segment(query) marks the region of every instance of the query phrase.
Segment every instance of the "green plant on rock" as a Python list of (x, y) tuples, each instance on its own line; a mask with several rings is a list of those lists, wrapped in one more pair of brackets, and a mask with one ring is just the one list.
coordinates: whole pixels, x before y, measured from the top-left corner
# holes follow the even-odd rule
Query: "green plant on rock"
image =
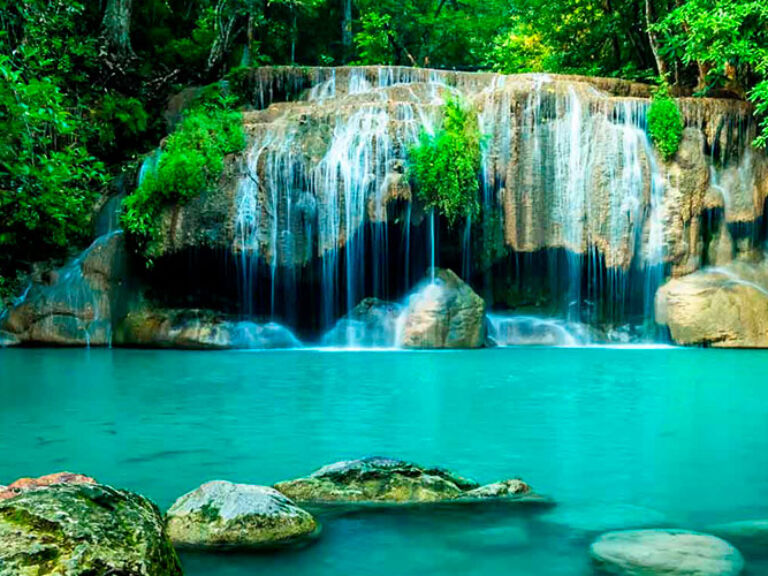
[(444, 105), (442, 127), (434, 134), (423, 131), (418, 142), (410, 151), (411, 162), (410, 171), (415, 182), (418, 195), (428, 208), (436, 208), (448, 221), (449, 225), (453, 225), (458, 218), (471, 216), (477, 213), (479, 209), (477, 198), (479, 187), (478, 173), (480, 169), (481, 151), (481, 138), (477, 117), (473, 110), (456, 98), (449, 98)]
[(202, 102), (198, 103), (186, 112), (177, 130), (169, 136), (162, 150), (155, 169), (146, 174), (136, 191), (125, 199), (122, 220), (125, 230), (137, 244), (150, 265), (159, 248), (158, 221), (163, 207), (173, 204), (184, 204), (204, 192), (214, 188), (223, 171), (225, 156), (242, 150), (246, 143), (241, 113), (230, 108), (230, 100), (207, 98)]
[(669, 160), (675, 156), (683, 137), (684, 124), (682, 115), (675, 100), (670, 96), (668, 85), (664, 81), (654, 95), (647, 116), (648, 130), (654, 144), (665, 160)]

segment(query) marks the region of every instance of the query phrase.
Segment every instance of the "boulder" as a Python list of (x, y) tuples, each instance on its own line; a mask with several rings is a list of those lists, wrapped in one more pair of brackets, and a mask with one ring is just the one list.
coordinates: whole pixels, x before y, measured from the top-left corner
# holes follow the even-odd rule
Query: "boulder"
[(338, 321), (334, 327), (323, 338), (323, 345), (331, 346), (378, 347), (383, 348), (396, 346), (397, 342), (398, 322), (402, 313), (402, 306), (396, 303), (388, 302), (375, 298), (365, 298), (345, 317)]
[(275, 488), (295, 501), (319, 504), (324, 503), (347, 503), (410, 504), (491, 500), (540, 500), (525, 482), (515, 479), (484, 486), (440, 468), (427, 468), (405, 461), (380, 457), (370, 457), (357, 460), (343, 461), (323, 467), (307, 477), (275, 484)]
[(736, 544), (747, 553), (752, 551), (764, 555), (768, 555), (768, 519), (757, 519), (759, 520), (740, 521), (722, 524), (711, 527), (710, 531), (714, 534)]
[(26, 491), (12, 498), (0, 502), (0, 573), (4, 576), (18, 575), (85, 576), (129, 575), (134, 576), (180, 576), (182, 572), (177, 556), (164, 528), (162, 517), (155, 505), (142, 496), (106, 486), (90, 484), (58, 484), (39, 490)]
[(190, 309), (167, 309), (144, 305), (129, 313), (119, 322), (115, 331), (114, 340), (115, 345), (156, 348), (205, 349), (274, 348), (291, 348), (300, 346), (300, 342), (287, 328), (275, 323), (260, 324), (236, 321), (210, 310)]
[(428, 280), (409, 298), (403, 326), (403, 338), (402, 345), (407, 348), (478, 348), (483, 346), (485, 341), (485, 302), (464, 282), (451, 270), (441, 269), (435, 271), (434, 280)]
[(768, 347), (768, 268), (763, 264), (755, 265), (743, 262), (735, 262), (724, 267), (707, 269), (676, 279), (672, 279), (658, 290), (656, 296), (656, 322), (669, 328), (672, 339), (680, 345), (704, 345), (716, 347), (757, 348)]
[(118, 298), (118, 292), (126, 275), (124, 242), (122, 232), (117, 231), (98, 238), (81, 254), (56, 270), (47, 270), (36, 277), (26, 291), (7, 311), (0, 321), (1, 340), (17, 343), (58, 346), (104, 346), (110, 343), (113, 304)]
[(209, 549), (245, 549), (277, 547), (306, 539), (316, 534), (319, 530), (318, 523), (309, 513), (296, 506), (280, 492), (269, 487), (230, 483), (225, 481), (214, 481), (205, 484), (178, 499), (167, 512), (167, 525), (169, 536), (177, 547)]
[(53, 485), (66, 484), (76, 485), (83, 484), (97, 484), (94, 479), (83, 475), (66, 472), (59, 472), (35, 478), (20, 478), (9, 485), (4, 487), (0, 487), (0, 500), (12, 498), (23, 492), (47, 488)]
[(630, 576), (734, 576), (740, 574), (744, 566), (744, 562), (740, 552), (729, 543), (714, 536), (700, 533), (678, 530), (637, 530), (605, 533), (591, 545), (590, 552), (596, 568), (603, 573)]

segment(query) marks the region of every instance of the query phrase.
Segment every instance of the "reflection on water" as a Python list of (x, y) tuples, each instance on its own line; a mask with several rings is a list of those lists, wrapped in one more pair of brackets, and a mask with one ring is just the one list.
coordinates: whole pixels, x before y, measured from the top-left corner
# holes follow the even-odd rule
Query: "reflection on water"
[[(164, 508), (185, 492), (210, 479), (267, 484), (305, 474), (328, 462), (367, 455), (386, 455), (445, 466), (483, 482), (519, 475), (539, 491), (559, 501), (553, 509), (449, 509), (320, 514), (325, 529), (319, 542), (304, 549), (281, 555), (184, 555), (186, 574), (243, 576), (254, 573), (331, 575), (486, 574), (558, 575), (590, 573), (585, 549), (598, 532), (615, 528), (662, 525), (701, 528), (720, 523), (768, 516), (768, 388), (764, 384), (768, 356), (760, 352), (536, 348), (451, 352), (243, 352), (223, 353), (113, 350), (0, 350), (0, 482), (63, 469), (87, 473), (102, 481), (144, 493)], [(768, 573), (768, 566), (750, 560), (752, 573)]]

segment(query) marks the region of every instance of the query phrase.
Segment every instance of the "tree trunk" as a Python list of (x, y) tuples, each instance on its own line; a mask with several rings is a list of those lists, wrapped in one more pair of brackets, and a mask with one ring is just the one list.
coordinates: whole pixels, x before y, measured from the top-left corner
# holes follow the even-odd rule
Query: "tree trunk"
[(219, 0), (217, 4), (215, 26), (216, 35), (210, 51), (207, 63), (207, 72), (214, 72), (219, 68), (229, 50), (232, 32), (236, 22), (236, 13), (226, 14), (228, 0)]
[(656, 23), (655, 6), (654, 8), (653, 0), (645, 0), (645, 9), (647, 33), (656, 64), (657, 70), (660, 76), (666, 80), (669, 72), (668, 64), (660, 54), (659, 49), (658, 37), (656, 32), (652, 31), (652, 25)]
[(342, 33), (343, 61), (345, 63), (349, 61), (352, 55), (352, 46), (353, 42), (352, 27), (352, 0), (342, 0), (343, 6)]
[(130, 41), (130, 35), (132, 4), (132, 0), (108, 0), (102, 23), (102, 34), (105, 41), (107, 51), (109, 55), (117, 56), (118, 59), (123, 60), (135, 56)]

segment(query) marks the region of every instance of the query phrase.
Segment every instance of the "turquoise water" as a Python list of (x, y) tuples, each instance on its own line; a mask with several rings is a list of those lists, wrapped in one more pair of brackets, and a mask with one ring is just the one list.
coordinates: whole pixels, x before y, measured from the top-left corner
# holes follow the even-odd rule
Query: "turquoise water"
[[(442, 465), (484, 482), (518, 475), (559, 502), (557, 508), (541, 510), (418, 510), (321, 517), (325, 530), (316, 545), (276, 555), (183, 555), (187, 575), (388, 575), (557, 575), (590, 574), (586, 547), (601, 530), (649, 525), (700, 528), (719, 522), (768, 517), (768, 353), (758, 351), (575, 349), (522, 348), (465, 352), (190, 352), (111, 350), (0, 350), (0, 482), (64, 469), (89, 474), (104, 482), (146, 494), (165, 509), (181, 494), (210, 479), (267, 484), (305, 474), (328, 462), (368, 455), (385, 455)], [(749, 558), (750, 574), (768, 574), (766, 560)]]

